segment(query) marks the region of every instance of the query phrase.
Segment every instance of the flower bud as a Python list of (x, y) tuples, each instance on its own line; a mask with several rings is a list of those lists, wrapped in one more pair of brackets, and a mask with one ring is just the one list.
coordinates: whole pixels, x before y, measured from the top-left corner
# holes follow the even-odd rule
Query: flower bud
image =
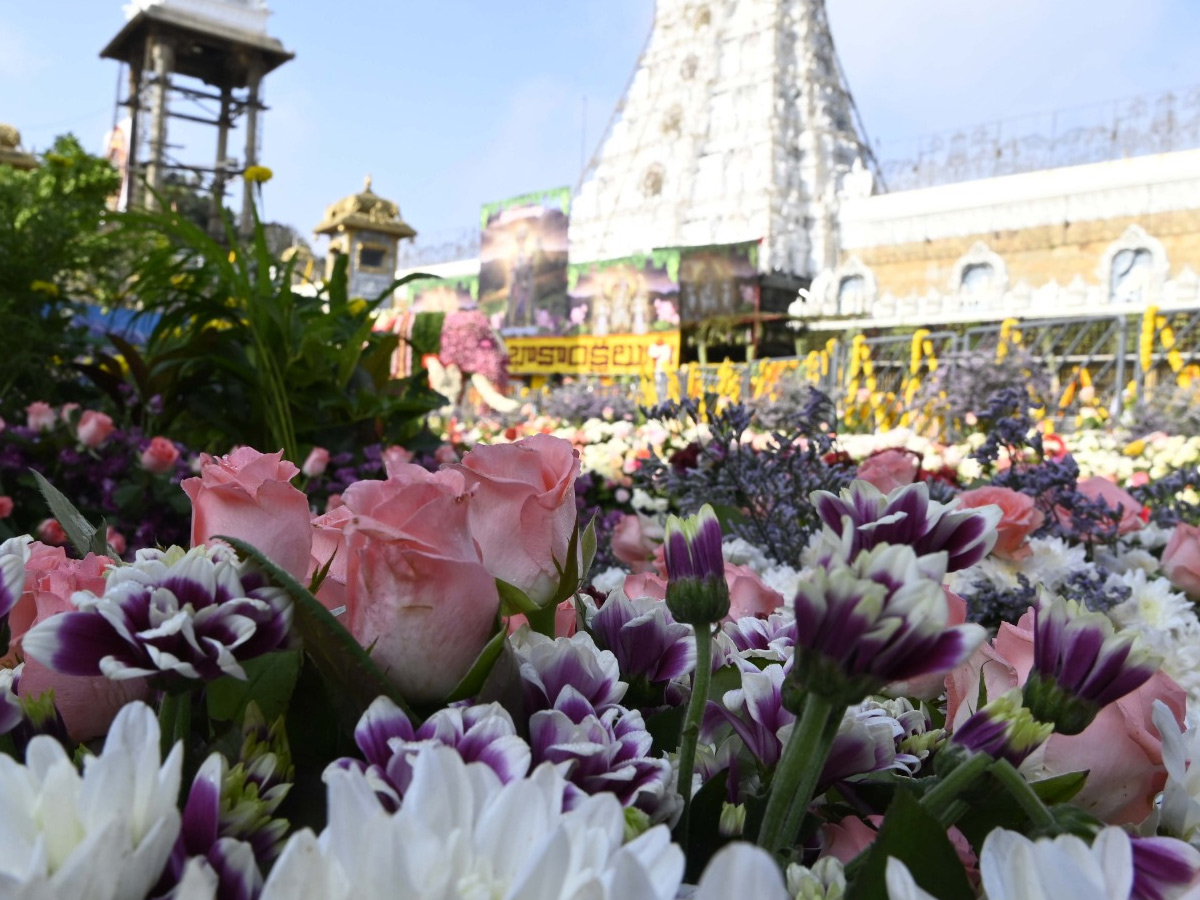
[(708, 625), (725, 617), (730, 609), (729, 589), (725, 579), (720, 526), (712, 507), (706, 503), (697, 515), (683, 519), (671, 515), (666, 523), (664, 548), (668, 579), (666, 603), (676, 621), (694, 625)]

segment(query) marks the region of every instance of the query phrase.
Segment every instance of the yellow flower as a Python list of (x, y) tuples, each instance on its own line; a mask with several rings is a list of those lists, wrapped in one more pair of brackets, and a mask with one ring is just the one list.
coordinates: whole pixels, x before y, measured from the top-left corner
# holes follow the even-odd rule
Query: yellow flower
[(48, 296), (55, 297), (59, 295), (59, 289), (55, 284), (40, 280), (34, 280), (30, 285), (30, 290), (36, 292), (45, 294)]
[(244, 180), (253, 183), (261, 184), (270, 181), (273, 177), (273, 171), (269, 168), (264, 166), (254, 165), (246, 168), (243, 173)]
[(1138, 457), (1142, 455), (1145, 450), (1146, 444), (1145, 439), (1139, 439), (1131, 442), (1123, 449), (1123, 454), (1128, 457)]

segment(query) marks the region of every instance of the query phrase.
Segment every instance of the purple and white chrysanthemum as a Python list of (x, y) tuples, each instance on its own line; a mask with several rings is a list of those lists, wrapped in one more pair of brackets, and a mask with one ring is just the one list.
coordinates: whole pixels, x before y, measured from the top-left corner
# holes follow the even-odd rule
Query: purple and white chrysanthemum
[(0, 668), (0, 735), (7, 734), (19, 726), (25, 718), (23, 706), (17, 694), (20, 678), (24, 668), (24, 662), (13, 668)]
[(29, 545), (33, 539), (27, 535), (6, 540), (0, 544), (0, 617), (7, 616), (22, 595), (26, 578), (26, 565), (31, 555)]
[(504, 783), (523, 777), (529, 770), (531, 755), (529, 745), (519, 736), (509, 713), (496, 703), (446, 708), (437, 711), (415, 729), (405, 712), (387, 697), (378, 697), (361, 717), (355, 731), (355, 740), (366, 761), (343, 759), (333, 763), (337, 768), (361, 768), (375, 789), (385, 807), (393, 811), (398, 808), (412, 780), (412, 763), (420, 748), (436, 744), (451, 747), (467, 762), (480, 762), (489, 766)]
[(721, 620), (728, 614), (730, 606), (729, 588), (725, 578), (721, 527), (713, 509), (709, 504), (704, 504), (696, 515), (682, 519), (673, 515), (668, 517), (665, 528), (664, 557), (668, 577), (666, 603), (676, 621), (697, 626), (707, 625)]
[(218, 752), (208, 757), (195, 776), (183, 810), (181, 828), (158, 888), (165, 891), (180, 882), (189, 864), (210, 873), (219, 897), (231, 900), (256, 900), (262, 888), (263, 877), (251, 843), (227, 835), (222, 820), (224, 783), (228, 768), (226, 761)]
[(1179, 896), (1195, 883), (1200, 873), (1200, 851), (1184, 841), (1162, 836), (1142, 837), (1130, 836), (1133, 867), (1133, 886), (1130, 896), (1132, 900), (1165, 900)]
[(621, 675), (630, 682), (640, 678), (651, 684), (667, 682), (688, 675), (695, 667), (696, 651), (695, 642), (691, 628), (675, 621), (664, 603), (652, 598), (628, 599), (623, 591), (618, 590), (609, 595), (591, 623), (591, 628), (601, 649), (611, 651), (616, 657)]
[(590, 635), (580, 632), (569, 638), (551, 639), (522, 627), (511, 637), (510, 643), (518, 658), (527, 710), (531, 712), (555, 708), (560, 695), (568, 688), (581, 697), (596, 713), (616, 704), (625, 696), (628, 685), (620, 679), (620, 668), (617, 658), (611, 651), (598, 649)]
[(539, 711), (531, 717), (529, 725), (534, 765), (549, 761), (558, 767), (568, 781), (565, 808), (573, 808), (588, 794), (611, 793), (625, 806), (642, 810), (654, 823), (671, 821), (680, 812), (672, 767), (668, 759), (651, 757), (653, 740), (639, 711), (610, 707), (602, 713), (579, 717), (561, 709)]
[(1087, 727), (1103, 707), (1135, 690), (1151, 678), (1159, 667), (1159, 660), (1143, 647), (1135, 632), (1116, 632), (1110, 617), (1090, 611), (1074, 601), (1043, 595), (1035, 611), (1033, 665), (1024, 688), (1024, 701), (1036, 719), (1054, 723), (1056, 732), (1067, 735), (1078, 734)]
[[(768, 665), (763, 670), (745, 669), (741, 672), (742, 687), (725, 693), (720, 703), (709, 702), (702, 732), (709, 744), (725, 745), (727, 732), (731, 730), (763, 769), (770, 770), (778, 764), (797, 717), (784, 706), (783, 693), (788, 671), (781, 665)], [(897, 749), (908, 734), (905, 727), (882, 704), (867, 701), (845, 711), (819, 782), (821, 787), (857, 776), (892, 769), (908, 775), (921, 767), (919, 757)], [(733, 762), (728, 750), (719, 758), (727, 765)], [(749, 788), (755, 782), (751, 779), (745, 783)]]
[(858, 554), (849, 565), (834, 559), (827, 567), (818, 567), (801, 586), (794, 601), (796, 620), (796, 648), (792, 672), (800, 687), (850, 704), (890, 683), (944, 673), (965, 661), (986, 636), (983, 628), (975, 624), (948, 626), (948, 608), (940, 585), (946, 558), (944, 551), (920, 556), (911, 546), (884, 544)]
[(23, 638), (25, 652), (56, 671), (71, 675), (103, 675), (116, 680), (163, 674), (189, 679), (214, 679), (225, 675), (246, 678), (241, 662), (280, 648), (287, 638), (292, 618), (292, 603), (284, 589), (268, 585), (262, 575), (225, 546), (198, 547), (186, 552), (179, 548), (138, 551), (136, 563), (111, 570), (102, 596), (82, 590), (71, 598), (78, 611), (54, 616), (35, 626)]
[(1029, 710), (1023, 706), (1020, 688), (1014, 688), (990, 702), (971, 716), (956, 729), (946, 748), (951, 757), (961, 754), (969, 755), (982, 752), (996, 759), (1005, 759), (1015, 767), (1019, 767), (1025, 759), (1046, 741), (1054, 731), (1054, 726), (1036, 721)]
[(767, 618), (746, 617), (724, 624), (716, 636), (716, 644), (723, 663), (731, 662), (733, 657), (744, 660), (755, 659), (783, 663), (792, 656), (796, 639), (794, 615), (787, 608), (770, 614)]
[[(856, 480), (838, 495), (818, 490), (810, 496), (815, 508), (829, 530), (841, 539), (840, 550), (844, 561), (852, 561), (862, 551), (884, 544), (910, 546), (919, 557), (944, 551), (947, 555), (946, 571), (965, 569), (980, 561), (989, 553), (997, 538), (996, 528), (1002, 512), (995, 506), (956, 510), (955, 503), (945, 504), (930, 500), (927, 483), (919, 482), (901, 487), (886, 495), (868, 482)], [(840, 545), (835, 541), (820, 555), (826, 558)]]

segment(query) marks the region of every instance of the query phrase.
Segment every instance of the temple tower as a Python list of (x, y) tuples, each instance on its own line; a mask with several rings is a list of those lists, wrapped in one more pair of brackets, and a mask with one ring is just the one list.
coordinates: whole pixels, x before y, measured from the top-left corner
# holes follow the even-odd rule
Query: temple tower
[(349, 293), (351, 297), (373, 298), (387, 289), (396, 277), (399, 241), (413, 238), (418, 234), (401, 216), (398, 204), (373, 193), (371, 178), (367, 176), (362, 192), (345, 197), (328, 207), (323, 220), (314, 230), (316, 234), (330, 236), (329, 251), (326, 258), (326, 279), (330, 276), (338, 256), (346, 255)]
[[(131, 110), (123, 128), (125, 182), (122, 192), (125, 206), (153, 208), (170, 170), (200, 175), (212, 198), (209, 227), (218, 237), (221, 233), (220, 212), (228, 180), (259, 164), (260, 113), (266, 109), (262, 101), (262, 81), (268, 73), (294, 57), (278, 40), (267, 35), (268, 11), (265, 0), (132, 0), (124, 6), (126, 24), (101, 52), (102, 57), (117, 60), (128, 67), (127, 107)], [(168, 123), (173, 118), (217, 127), (215, 162), (210, 166), (187, 165), (175, 158), (168, 140)], [(243, 115), (245, 143), (241, 161), (228, 155), (228, 132)], [(253, 183), (244, 180), (240, 230), (245, 234), (252, 228)], [(173, 100), (195, 101), (187, 110), (172, 107)], [(152, 191), (142, 193), (141, 178)]]
[(834, 51), (822, 0), (658, 0), (653, 30), (602, 146), (585, 172), (572, 207), (570, 234), (572, 261), (613, 259), (659, 247), (698, 246), (761, 240), (760, 269), (806, 279), (837, 260), (837, 195), (848, 176), (869, 193), (871, 176), (863, 167), (869, 156), (855, 127), (853, 104)]

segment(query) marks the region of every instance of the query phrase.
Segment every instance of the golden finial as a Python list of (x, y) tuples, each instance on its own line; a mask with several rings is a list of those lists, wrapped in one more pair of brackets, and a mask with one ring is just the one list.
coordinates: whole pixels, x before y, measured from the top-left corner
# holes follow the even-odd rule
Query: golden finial
[(367, 174), (365, 178), (364, 189), (364, 193), (367, 193), (371, 192), (372, 184), (372, 178), (370, 174)]

